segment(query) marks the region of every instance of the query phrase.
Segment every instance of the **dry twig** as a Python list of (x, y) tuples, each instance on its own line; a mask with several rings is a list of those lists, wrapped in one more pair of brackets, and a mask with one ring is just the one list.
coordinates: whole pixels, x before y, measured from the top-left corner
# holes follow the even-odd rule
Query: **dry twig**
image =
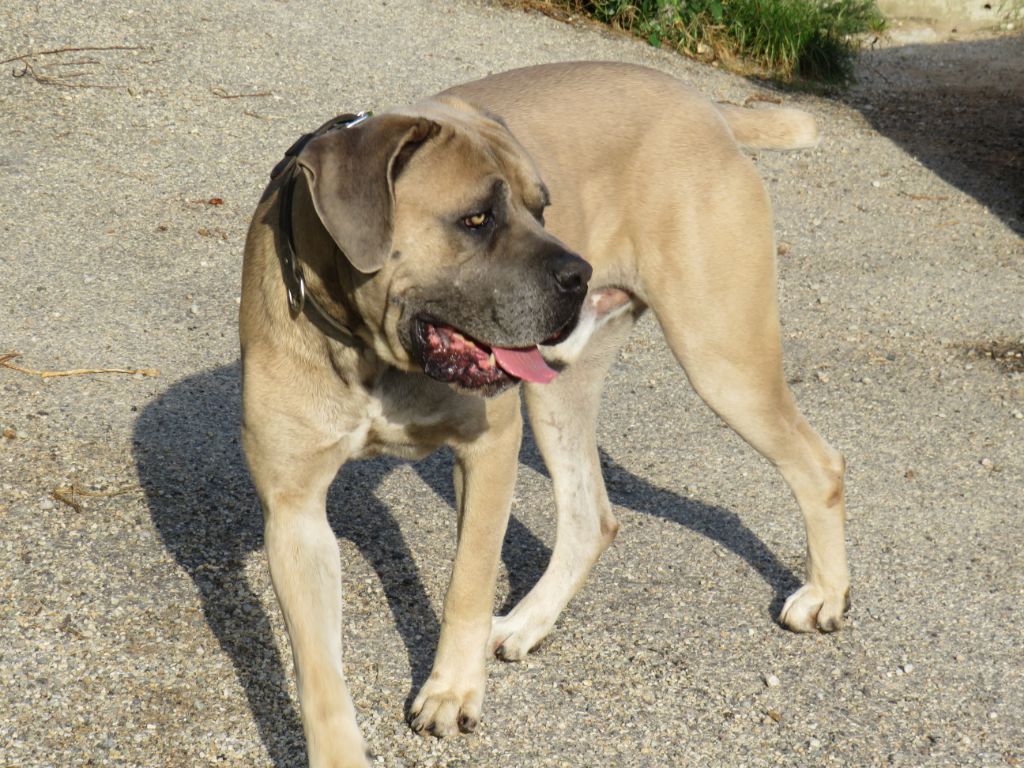
[[(139, 46), (82, 46), (80, 47), (66, 47), (36, 52), (23, 53), (0, 61), (0, 65), (13, 62), (20, 62), (22, 66), (21, 70), (14, 69), (11, 73), (13, 77), (18, 78), (29, 76), (37, 82), (67, 88), (85, 88), (116, 89), (122, 86), (91, 83), (69, 83), (68, 78), (83, 76), (87, 72), (75, 72), (55, 76), (39, 71), (47, 65), (34, 66), (32, 61), (44, 56), (52, 56), (66, 53), (91, 51), (126, 51), (149, 50)], [(79, 65), (98, 65), (101, 61), (92, 59), (69, 61), (56, 61), (52, 66), (63, 67)]]
[(82, 504), (75, 497), (104, 498), (127, 494), (142, 489), (135, 487), (129, 487), (108, 491), (87, 491), (74, 484), (68, 487), (61, 486), (51, 491), (51, 498), (72, 507), (78, 513), (82, 513)]
[(59, 77), (55, 77), (38, 72), (27, 59), (22, 60), (23, 67), (19, 73), (17, 70), (12, 71), (12, 76), (16, 78), (21, 78), (26, 76), (30, 76), (36, 81), (42, 84), (48, 84), (60, 87), (75, 88), (86, 88), (115, 89), (120, 86), (99, 84), (83, 83), (75, 83), (67, 82), (66, 78), (79, 76), (87, 74), (83, 72), (71, 73)]
[(121, 46), (96, 46), (74, 47), (66, 47), (48, 50), (44, 51), (23, 53), (4, 60), (0, 61), (0, 65), (17, 61), (23, 62), (27, 59), (48, 55), (53, 55), (72, 52), (97, 51), (130, 50), (148, 50), (144, 47), (136, 46)]
[(234, 99), (256, 97), (268, 97), (273, 95), (272, 92), (268, 91), (248, 93), (230, 94), (218, 86), (211, 88), (211, 94), (223, 99)]
[(946, 195), (914, 194), (916, 193), (901, 192), (902, 195), (910, 199), (917, 201), (946, 201), (950, 199), (950, 197)]
[(783, 99), (773, 95), (759, 93), (755, 93), (747, 97), (744, 101), (743, 106), (748, 108), (751, 103), (769, 103), (779, 105), (783, 104)]
[(151, 377), (159, 376), (159, 371), (155, 369), (135, 369), (113, 368), (77, 369), (62, 371), (56, 371), (38, 370), (27, 368), (9, 362), (21, 355), (17, 352), (0, 354), (0, 367), (7, 368), (19, 372), (44, 378), (49, 378), (109, 373), (132, 375), (141, 375)]

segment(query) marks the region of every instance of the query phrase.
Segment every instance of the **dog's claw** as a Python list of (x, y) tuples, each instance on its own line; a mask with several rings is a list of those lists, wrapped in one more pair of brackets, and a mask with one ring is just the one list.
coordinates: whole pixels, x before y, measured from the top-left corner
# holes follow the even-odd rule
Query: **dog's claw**
[(459, 692), (433, 681), (428, 681), (414, 703), (410, 715), (410, 728), (419, 735), (430, 734), (438, 738), (454, 737), (460, 733), (471, 733), (480, 723), (480, 712), (484, 689), (470, 689)]
[(550, 630), (554, 620), (532, 622), (529, 617), (515, 611), (505, 616), (493, 616), (490, 644), (496, 657), (504, 662), (512, 662), (524, 660), (528, 654), (539, 646)]
[(849, 608), (848, 589), (840, 594), (828, 593), (814, 584), (806, 584), (787, 598), (779, 617), (779, 622), (792, 631), (804, 633), (819, 631), (828, 633), (837, 631), (842, 628), (844, 612)]

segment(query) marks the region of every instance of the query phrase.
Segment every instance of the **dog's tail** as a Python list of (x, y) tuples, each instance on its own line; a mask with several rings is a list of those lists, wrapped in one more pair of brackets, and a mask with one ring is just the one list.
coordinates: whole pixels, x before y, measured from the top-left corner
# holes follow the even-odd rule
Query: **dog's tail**
[(754, 109), (725, 104), (715, 104), (717, 108), (727, 123), (736, 141), (743, 147), (753, 149), (784, 150), (794, 150), (812, 148), (818, 145), (821, 137), (814, 117), (808, 113), (793, 108), (770, 108)]

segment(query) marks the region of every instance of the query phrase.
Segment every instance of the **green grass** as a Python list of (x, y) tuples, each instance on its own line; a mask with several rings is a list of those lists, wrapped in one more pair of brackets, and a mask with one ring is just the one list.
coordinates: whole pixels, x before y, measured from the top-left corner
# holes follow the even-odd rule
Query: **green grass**
[(669, 47), (704, 59), (721, 60), (732, 67), (787, 81), (798, 79), (838, 83), (850, 80), (860, 35), (883, 30), (884, 22), (873, 0), (551, 0), (552, 4), (583, 13), (646, 38), (652, 45)]

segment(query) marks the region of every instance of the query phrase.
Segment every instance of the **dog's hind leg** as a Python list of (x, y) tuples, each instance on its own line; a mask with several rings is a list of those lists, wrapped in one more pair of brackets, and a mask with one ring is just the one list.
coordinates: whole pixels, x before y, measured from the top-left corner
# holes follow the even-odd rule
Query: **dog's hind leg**
[(581, 587), (595, 562), (615, 537), (618, 529), (604, 485), (596, 440), (597, 415), (605, 376), (634, 322), (628, 295), (613, 288), (603, 294), (589, 296), (579, 332), (593, 335), (588, 339), (572, 339), (564, 343), (580, 355), (550, 384), (525, 386), (525, 399), (534, 436), (553, 482), (558, 519), (555, 545), (549, 564), (539, 581), (508, 615), (493, 618), (490, 643), (497, 656), (506, 660), (521, 660), (548, 634), (564, 607)]
[(847, 604), (849, 581), (844, 536), (843, 457), (820, 438), (798, 410), (783, 375), (770, 207), (762, 187), (748, 164), (749, 175), (743, 169), (720, 182), (731, 185), (720, 191), (717, 210), (700, 218), (686, 245), (669, 241), (659, 243), (644, 280), (648, 300), (663, 329), (670, 346), (699, 395), (735, 431), (777, 467), (789, 485), (803, 513), (807, 537), (806, 584), (787, 599), (780, 616), (781, 623), (795, 631), (838, 630)]
[(781, 623), (795, 631), (833, 631), (840, 628), (847, 605), (849, 585), (844, 536), (845, 513), (843, 494), (844, 461), (841, 455), (822, 440), (799, 412), (779, 369), (769, 363), (763, 367), (745, 364), (715, 348), (689, 348), (680, 356), (692, 383), (705, 402), (742, 437), (777, 467), (789, 485), (803, 513), (807, 538), (806, 583), (786, 600), (779, 618)]

